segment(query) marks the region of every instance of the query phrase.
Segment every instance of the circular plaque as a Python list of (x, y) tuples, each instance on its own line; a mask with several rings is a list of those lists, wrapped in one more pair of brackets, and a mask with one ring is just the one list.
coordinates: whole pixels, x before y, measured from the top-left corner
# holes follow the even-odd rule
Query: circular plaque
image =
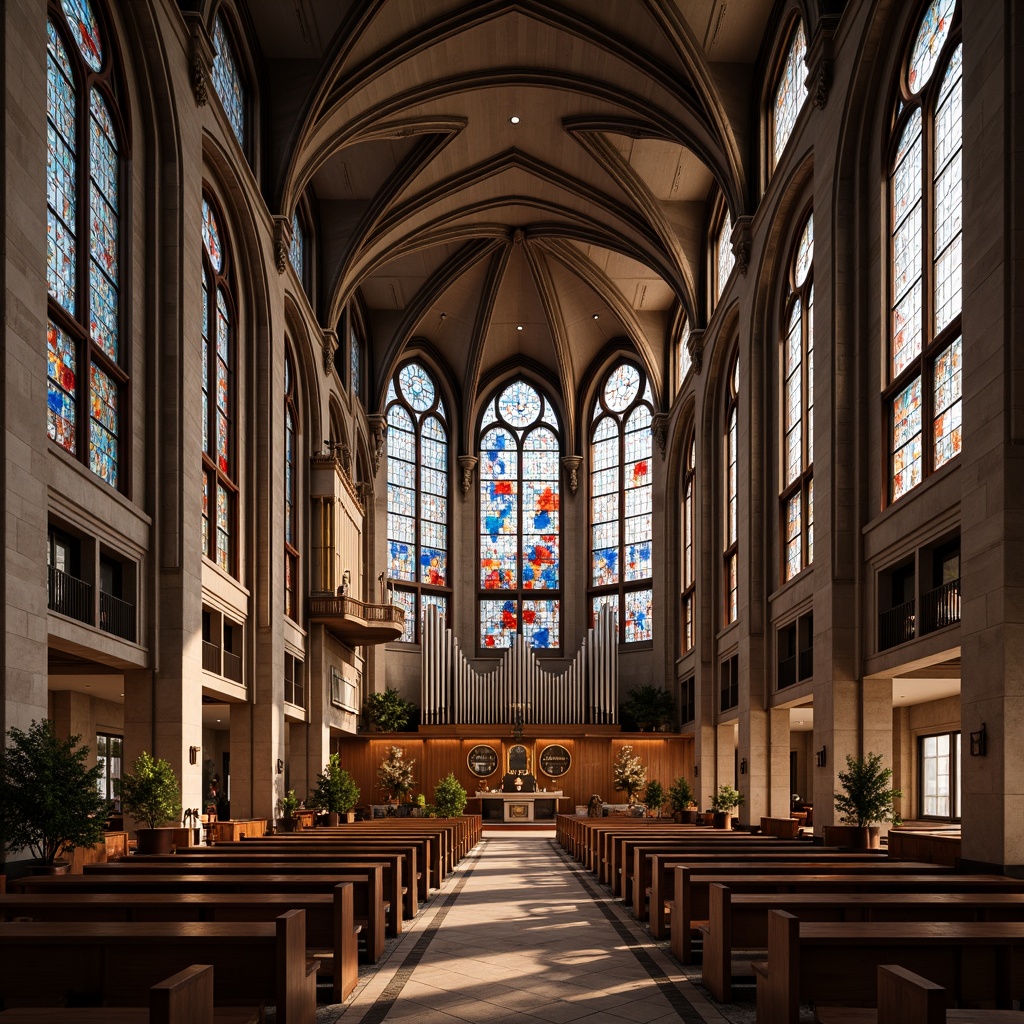
[(498, 766), (498, 754), (490, 745), (481, 744), (473, 747), (468, 754), (467, 762), (469, 769), (473, 775), (479, 778), (488, 777), (496, 771)]
[(553, 744), (546, 746), (540, 755), (539, 762), (541, 770), (544, 774), (554, 778), (560, 777), (567, 773), (571, 766), (571, 754), (564, 746)]

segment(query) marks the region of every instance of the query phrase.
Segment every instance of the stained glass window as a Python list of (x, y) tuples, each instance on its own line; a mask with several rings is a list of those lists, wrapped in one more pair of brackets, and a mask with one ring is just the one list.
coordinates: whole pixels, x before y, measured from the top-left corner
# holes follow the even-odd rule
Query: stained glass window
[(284, 530), (285, 552), (285, 613), (294, 620), (298, 621), (299, 565), (299, 546), (297, 512), (298, 462), (297, 435), (298, 415), (294, 374), (290, 354), (285, 355), (285, 420), (284, 511), (285, 515)]
[(791, 579), (812, 561), (811, 525), (813, 520), (812, 494), (813, 428), (813, 214), (809, 214), (797, 239), (789, 275), (786, 319), (782, 329), (781, 350), (782, 383), (781, 408), (782, 461), (780, 469), (780, 500), (783, 529), (783, 582)]
[(387, 515), (388, 575), (393, 582), (396, 601), (406, 609), (406, 628), (399, 642), (418, 642), (425, 608), (434, 604), (446, 615), (451, 591), (449, 568), (449, 429), (445, 409), (430, 371), (417, 359), (402, 366), (389, 383), (387, 399)]
[(733, 268), (735, 261), (731, 245), (732, 225), (730, 212), (726, 209), (715, 240), (714, 252), (715, 262), (714, 266), (715, 272), (714, 278), (715, 282), (714, 300), (716, 304), (720, 299)]
[(726, 624), (735, 621), (738, 615), (738, 422), (739, 376), (738, 357), (734, 357), (730, 376), (726, 401), (724, 458), (725, 464), (724, 496), (725, 501), (723, 529), (724, 539), (724, 586), (725, 602), (724, 615)]
[(695, 546), (695, 487), (696, 479), (695, 438), (691, 436), (686, 452), (685, 468), (683, 484), (682, 533), (682, 623), (681, 627), (683, 652), (690, 650), (694, 644), (695, 608), (695, 562), (694, 558)]
[(559, 420), (549, 400), (526, 380), (518, 379), (501, 388), (487, 404), (481, 425), (479, 467), (479, 539), (480, 561), (479, 586), (480, 646), (485, 649), (510, 647), (517, 632), (535, 649), (553, 650), (561, 647), (560, 470)]
[(350, 389), (354, 398), (359, 398), (361, 391), (361, 346), (357, 332), (353, 328), (350, 332)]
[[(102, 480), (115, 488), (123, 486), (120, 442), (127, 375), (121, 365), (121, 239), (120, 235), (122, 152), (116, 127), (115, 76), (106, 55), (100, 19), (90, 0), (61, 0), (63, 15), (47, 22), (47, 281), (50, 300), (47, 333), (48, 369), (48, 436), (91, 469)], [(88, 423), (87, 445), (80, 427)], [(88, 420), (80, 420), (81, 410), (88, 408)]]
[(682, 386), (692, 366), (692, 359), (689, 346), (690, 328), (688, 319), (684, 319), (677, 347), (678, 387)]
[(643, 372), (631, 363), (623, 362), (614, 367), (605, 378), (594, 404), (591, 425), (590, 517), (591, 521), (591, 590), (594, 598), (601, 597), (616, 608), (621, 642), (636, 642), (653, 638), (650, 610), (653, 548), (651, 461), (653, 448), (651, 427), (653, 411), (651, 386)]
[(883, 399), (891, 434), (888, 482), (889, 501), (897, 500), (960, 453), (962, 253), (962, 48), (959, 38), (959, 0), (933, 0), (925, 8), (907, 55), (891, 143), (889, 183), (890, 245), (891, 249), (889, 357)]
[(773, 94), (772, 117), (772, 138), (771, 169), (773, 170), (785, 148), (807, 96), (805, 59), (806, 55), (806, 39), (802, 22), (798, 21), (791, 35), (785, 58)]
[(306, 238), (298, 211), (293, 214), (291, 233), (291, 238), (289, 250), (289, 260), (300, 282), (304, 285), (305, 281), (305, 258)]
[(214, 35), (214, 46), (216, 53), (213, 64), (212, 79), (215, 90), (234, 133), (239, 143), (244, 149), (246, 144), (246, 92), (232, 43), (226, 25), (219, 15), (215, 20)]
[[(235, 482), (234, 365), (234, 302), (229, 260), (223, 230), (211, 198), (204, 192), (202, 207), (203, 258), (202, 263), (202, 403), (203, 419), (202, 428), (204, 480), (204, 553), (227, 572), (235, 572), (234, 529), (237, 512), (237, 487)], [(208, 528), (211, 512), (215, 513), (215, 529)]]

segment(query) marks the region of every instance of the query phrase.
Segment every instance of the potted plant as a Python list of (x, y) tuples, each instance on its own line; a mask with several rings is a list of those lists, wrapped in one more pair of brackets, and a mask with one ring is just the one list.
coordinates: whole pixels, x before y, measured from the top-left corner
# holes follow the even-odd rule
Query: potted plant
[(450, 818), (462, 816), (467, 800), (467, 793), (451, 771), (447, 776), (441, 779), (434, 788), (434, 805), (436, 816)]
[(373, 731), (390, 732), (402, 731), (415, 724), (418, 717), (418, 709), (416, 704), (403, 698), (395, 689), (388, 687), (385, 691), (368, 694), (363, 707), (363, 717), (365, 725)]
[(415, 783), (412, 772), (415, 760), (405, 760), (403, 750), (396, 746), (389, 746), (388, 755), (378, 768), (378, 779), (380, 786), (388, 795), (391, 800), (396, 801), (411, 790)]
[(697, 813), (695, 806), (693, 789), (685, 778), (681, 776), (674, 781), (668, 791), (668, 799), (676, 821), (682, 823), (695, 824)]
[(411, 816), (416, 817), (421, 817), (425, 815), (426, 807), (426, 797), (424, 793), (419, 793), (416, 798), (415, 805), (411, 811)]
[(652, 780), (647, 783), (643, 798), (643, 802), (649, 814), (660, 818), (663, 806), (666, 800), (666, 792), (662, 784), (656, 780)]
[(620, 709), (625, 728), (631, 726), (640, 731), (654, 731), (673, 722), (675, 712), (675, 702), (671, 693), (654, 685), (646, 684), (630, 690)]
[(170, 853), (173, 846), (174, 828), (166, 827), (169, 822), (177, 822), (181, 814), (180, 786), (171, 765), (166, 760), (154, 758), (144, 750), (136, 760), (131, 771), (123, 775), (121, 782), (121, 797), (123, 809), (138, 823), (144, 822), (145, 826), (136, 828), (137, 854)]
[(646, 783), (646, 770), (639, 757), (632, 754), (633, 746), (626, 743), (621, 749), (613, 763), (614, 790), (619, 791), (625, 791), (627, 795), (627, 803), (632, 806), (636, 800), (636, 794)]
[(863, 849), (880, 849), (880, 824), (884, 822), (899, 824), (900, 819), (893, 802), (902, 797), (902, 792), (890, 787), (892, 768), (882, 768), (882, 755), (870, 752), (863, 758), (846, 757), (847, 769), (838, 776), (844, 792), (834, 794), (835, 805), (841, 824), (824, 828), (824, 845)]
[(294, 789), (290, 789), (279, 799), (280, 823), (282, 831), (287, 832), (296, 831), (297, 819), (293, 816), (300, 807), (303, 802), (298, 798)]
[(107, 815), (107, 801), (97, 792), (102, 769), (98, 766), (86, 767), (90, 748), (78, 745), (82, 737), (75, 735), (64, 741), (57, 736), (51, 721), (32, 722), (27, 732), (12, 726), (8, 732), (9, 747), (0, 751), (0, 835), (5, 846), (13, 850), (27, 850), (32, 854), (35, 868), (46, 873), (67, 872), (68, 862), (58, 863), (57, 857), (76, 848), (91, 846), (102, 839)]
[(360, 790), (351, 775), (340, 766), (340, 754), (332, 753), (324, 770), (318, 776), (311, 800), (313, 805), (328, 813), (328, 825), (337, 825), (342, 814), (346, 814), (346, 819), (350, 824), (354, 819), (354, 808), (360, 796)]
[(724, 783), (711, 798), (712, 807), (714, 814), (713, 827), (727, 830), (731, 829), (733, 811), (743, 803), (743, 796), (734, 787)]

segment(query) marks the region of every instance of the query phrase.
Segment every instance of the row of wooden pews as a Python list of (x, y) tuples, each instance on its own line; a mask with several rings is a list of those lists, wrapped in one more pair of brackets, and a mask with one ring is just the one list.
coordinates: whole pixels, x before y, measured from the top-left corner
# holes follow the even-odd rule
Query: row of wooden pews
[[(672, 953), (684, 964), (701, 958), (703, 983), (719, 1002), (730, 1002), (737, 976), (757, 979), (758, 1024), (797, 1024), (799, 1003), (875, 1005), (878, 966), (897, 964), (944, 984), (949, 1002), (1007, 1007), (1024, 996), (1024, 881), (999, 875), (962, 873), (947, 866), (890, 859), (885, 853), (830, 850), (807, 841), (639, 820), (579, 819), (559, 818), (557, 835), (567, 851), (619, 897), (657, 938), (670, 937)], [(768, 959), (737, 964), (734, 950), (765, 950)], [(846, 1024), (840, 1009), (830, 1005), (830, 1024)]]
[[(196, 963), (214, 964), (215, 1004), (240, 1003), (239, 995), (276, 1005), (280, 1024), (312, 1024), (316, 1016), (316, 973), (321, 970), (331, 978), (334, 1002), (347, 1000), (358, 983), (358, 959), (375, 962), (383, 955), (385, 936), (401, 934), (401, 926), (479, 840), (482, 820), (471, 817), (450, 820), (432, 819), (370, 822), (218, 844), (211, 848), (188, 848), (168, 856), (137, 856), (90, 866), (82, 874), (21, 879), (0, 901), (0, 995), (8, 1008), (70, 999), (108, 1006), (141, 1006), (159, 973)], [(32, 964), (33, 955), (49, 969), (60, 963), (60, 981), (45, 983)]]

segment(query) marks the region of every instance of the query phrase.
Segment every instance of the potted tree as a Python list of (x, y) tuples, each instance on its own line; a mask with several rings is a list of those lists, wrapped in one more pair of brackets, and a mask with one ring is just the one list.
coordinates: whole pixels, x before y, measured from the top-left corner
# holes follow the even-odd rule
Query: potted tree
[(121, 782), (121, 796), (123, 809), (137, 822), (145, 822), (144, 827), (136, 827), (137, 854), (164, 854), (172, 852), (174, 829), (167, 826), (169, 822), (177, 822), (181, 814), (180, 787), (172, 766), (165, 759), (157, 759), (144, 750), (135, 761), (132, 770), (123, 776)]
[(676, 821), (680, 823), (695, 824), (697, 813), (695, 806), (693, 790), (686, 778), (681, 776), (674, 781), (668, 791), (668, 799)]
[(652, 780), (647, 783), (643, 798), (643, 802), (649, 814), (660, 818), (663, 806), (666, 800), (666, 793), (662, 784), (656, 780)]
[(894, 801), (902, 796), (902, 792), (890, 787), (892, 768), (882, 768), (882, 755), (870, 752), (863, 758), (846, 757), (847, 769), (838, 776), (844, 791), (833, 794), (841, 825), (824, 826), (824, 845), (861, 849), (880, 849), (880, 825), (883, 821), (899, 825), (900, 819), (895, 810)]
[(675, 713), (675, 702), (673, 696), (667, 691), (650, 684), (645, 684), (630, 690), (622, 705), (621, 712), (625, 728), (632, 727), (640, 731), (655, 731), (664, 726), (671, 724)]
[(418, 709), (416, 704), (403, 698), (395, 689), (388, 687), (385, 691), (368, 694), (364, 703), (363, 712), (364, 723), (371, 731), (390, 732), (397, 732), (405, 730), (411, 725), (415, 726), (418, 715)]
[(734, 787), (724, 783), (712, 797), (711, 801), (714, 814), (713, 827), (727, 830), (731, 829), (733, 811), (743, 803), (743, 796)]
[(8, 732), (9, 747), (0, 751), (0, 835), (6, 848), (29, 851), (33, 858), (32, 870), (44, 873), (63, 873), (69, 869), (68, 861), (58, 862), (58, 857), (77, 848), (91, 846), (102, 839), (107, 815), (106, 801), (97, 791), (102, 769), (98, 766), (86, 767), (90, 748), (78, 745), (82, 737), (76, 735), (64, 740), (58, 738), (51, 721), (32, 722), (27, 732), (13, 726)]
[(297, 830), (297, 820), (293, 814), (300, 808), (302, 801), (298, 798), (294, 789), (290, 789), (279, 799), (280, 821), (280, 827), (283, 832), (292, 832)]
[(619, 791), (625, 791), (627, 795), (627, 802), (631, 807), (635, 802), (638, 791), (644, 787), (646, 780), (646, 769), (638, 756), (633, 756), (633, 745), (626, 744), (621, 748), (613, 764), (614, 790)]
[(324, 770), (318, 776), (311, 800), (313, 805), (328, 813), (328, 825), (337, 825), (342, 814), (346, 815), (346, 820), (351, 823), (355, 819), (354, 808), (360, 796), (360, 790), (351, 775), (340, 766), (340, 754), (332, 753)]
[(441, 779), (434, 788), (434, 804), (435, 812), (438, 817), (450, 818), (462, 816), (467, 800), (467, 793), (451, 771), (447, 776)]

